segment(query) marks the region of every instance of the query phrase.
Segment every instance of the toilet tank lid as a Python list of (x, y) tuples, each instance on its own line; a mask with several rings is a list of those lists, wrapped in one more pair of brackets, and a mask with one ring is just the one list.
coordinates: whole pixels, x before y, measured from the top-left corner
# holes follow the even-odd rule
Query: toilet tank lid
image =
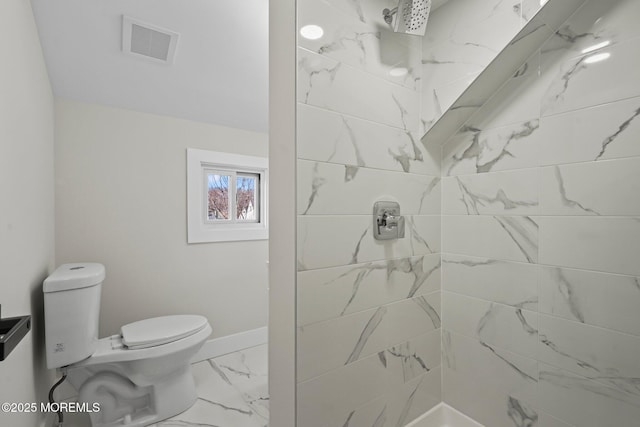
[(97, 285), (103, 282), (105, 277), (105, 268), (102, 264), (96, 263), (71, 263), (61, 265), (48, 277), (45, 280), (43, 284), (43, 292), (45, 293), (62, 291), (89, 287)]
[(130, 349), (138, 349), (152, 347), (172, 342), (191, 335), (203, 329), (208, 325), (208, 321), (205, 317), (198, 315), (173, 315), (146, 319), (128, 324), (121, 327), (122, 342)]

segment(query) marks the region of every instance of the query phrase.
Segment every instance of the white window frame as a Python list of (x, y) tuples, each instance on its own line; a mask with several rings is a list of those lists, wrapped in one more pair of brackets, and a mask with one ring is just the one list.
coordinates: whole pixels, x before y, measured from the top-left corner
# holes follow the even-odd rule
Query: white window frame
[[(268, 205), (268, 158), (189, 148), (187, 152), (187, 239), (188, 243), (197, 243), (231, 241), (256, 240), (268, 239)], [(236, 186), (235, 175), (245, 173), (259, 175), (259, 185), (257, 198), (258, 220), (235, 220), (235, 206), (229, 205), (231, 220), (208, 220), (208, 187), (206, 175), (207, 171), (212, 171), (233, 175), (229, 186)]]

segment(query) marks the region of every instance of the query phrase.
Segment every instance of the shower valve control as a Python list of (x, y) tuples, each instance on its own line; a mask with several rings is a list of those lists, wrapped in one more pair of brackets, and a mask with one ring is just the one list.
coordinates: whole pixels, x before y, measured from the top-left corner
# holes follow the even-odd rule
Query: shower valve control
[(389, 240), (393, 239), (404, 238), (404, 234), (405, 222), (404, 217), (400, 215), (400, 207), (397, 202), (381, 201), (374, 204), (373, 213), (373, 220), (374, 238), (378, 240)]

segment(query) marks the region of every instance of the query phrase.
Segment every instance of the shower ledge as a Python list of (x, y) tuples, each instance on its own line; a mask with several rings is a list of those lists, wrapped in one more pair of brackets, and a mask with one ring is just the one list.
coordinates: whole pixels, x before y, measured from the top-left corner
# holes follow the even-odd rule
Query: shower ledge
[(549, 37), (555, 33), (558, 29), (586, 0), (549, 0), (535, 15), (498, 54), (424, 135), (421, 140), (425, 147), (441, 146), (461, 128), (498, 90), (511, 77), (515, 74), (526, 61)]

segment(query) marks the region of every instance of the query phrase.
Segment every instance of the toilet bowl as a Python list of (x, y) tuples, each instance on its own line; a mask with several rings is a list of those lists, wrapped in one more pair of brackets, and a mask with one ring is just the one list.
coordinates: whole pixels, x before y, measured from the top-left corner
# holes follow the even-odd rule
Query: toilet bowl
[(89, 413), (93, 427), (146, 426), (171, 417), (189, 408), (197, 399), (190, 361), (211, 333), (211, 328), (205, 317), (194, 315), (178, 315), (153, 318), (124, 325), (119, 334), (97, 340), (100, 291), (105, 275), (101, 263), (63, 264), (44, 281), (45, 307), (45, 330), (47, 362), (49, 368), (60, 368), (67, 373), (69, 382), (78, 392), (78, 402), (88, 408), (100, 408)]

